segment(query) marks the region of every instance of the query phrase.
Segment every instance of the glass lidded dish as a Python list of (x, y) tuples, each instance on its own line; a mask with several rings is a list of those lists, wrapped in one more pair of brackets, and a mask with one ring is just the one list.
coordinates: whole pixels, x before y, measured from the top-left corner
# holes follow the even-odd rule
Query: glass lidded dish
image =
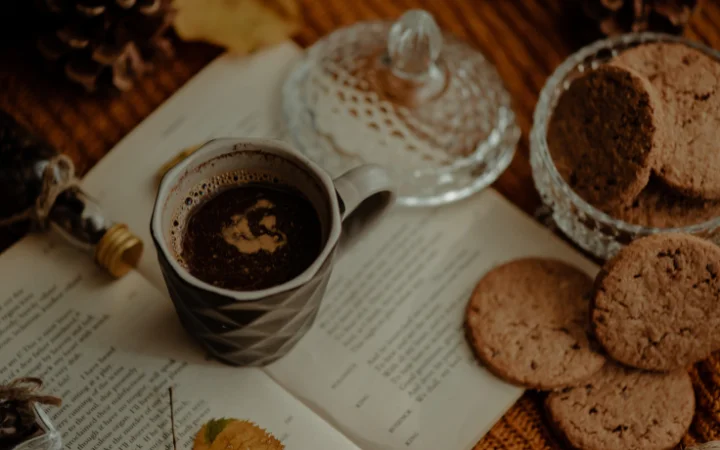
[(561, 175), (551, 156), (547, 140), (548, 125), (559, 98), (573, 80), (594, 69), (626, 50), (643, 44), (657, 42), (680, 43), (700, 51), (720, 62), (720, 53), (699, 43), (681, 37), (649, 32), (622, 35), (598, 41), (577, 51), (562, 63), (549, 78), (541, 92), (534, 114), (534, 122), (530, 137), (530, 157), (534, 182), (543, 202), (550, 211), (552, 220), (559, 229), (583, 249), (602, 259), (609, 259), (625, 245), (637, 238), (663, 232), (677, 232), (695, 235), (720, 244), (720, 216), (700, 223), (680, 227), (662, 228), (633, 224), (613, 217), (590, 204), (574, 191)]
[(430, 14), (421, 10), (410, 10), (397, 21), (361, 22), (333, 33), (313, 45), (287, 78), (283, 90), (283, 109), (285, 122), (292, 141), (300, 150), (335, 177), (359, 164), (374, 163), (390, 169), (398, 185), (398, 203), (408, 206), (438, 205), (467, 197), (492, 183), (510, 165), (520, 134), (511, 105), (511, 100), (498, 73), (480, 52), (451, 35), (442, 32)]

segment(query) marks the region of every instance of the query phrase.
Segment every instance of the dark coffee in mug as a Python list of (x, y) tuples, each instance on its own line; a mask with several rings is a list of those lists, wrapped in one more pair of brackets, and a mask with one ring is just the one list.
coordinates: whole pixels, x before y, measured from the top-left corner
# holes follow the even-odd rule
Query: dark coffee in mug
[(314, 206), (300, 191), (268, 172), (238, 171), (206, 181), (191, 191), (186, 201), (187, 213), (181, 223), (179, 218), (174, 222), (180, 239), (178, 259), (192, 275), (208, 283), (221, 288), (240, 291), (260, 290), (283, 284), (305, 271), (320, 254), (322, 246), (322, 233), (320, 220)]

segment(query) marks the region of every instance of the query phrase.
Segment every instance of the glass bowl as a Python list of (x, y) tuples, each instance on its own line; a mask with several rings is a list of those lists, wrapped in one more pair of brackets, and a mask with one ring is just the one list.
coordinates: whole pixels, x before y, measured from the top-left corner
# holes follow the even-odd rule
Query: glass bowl
[(558, 171), (550, 154), (546, 137), (548, 124), (559, 97), (569, 86), (572, 81), (589, 69), (594, 69), (627, 49), (649, 42), (670, 42), (681, 43), (699, 50), (720, 62), (720, 53), (701, 44), (679, 37), (655, 33), (633, 33), (602, 40), (585, 47), (572, 55), (559, 66), (545, 84), (534, 112), (534, 122), (530, 138), (530, 157), (534, 182), (545, 205), (550, 209), (553, 221), (566, 235), (582, 248), (602, 259), (608, 259), (624, 246), (636, 238), (662, 232), (677, 232), (695, 235), (720, 244), (720, 216), (694, 225), (672, 228), (659, 228), (637, 225), (616, 219), (591, 205), (583, 199), (567, 184)]

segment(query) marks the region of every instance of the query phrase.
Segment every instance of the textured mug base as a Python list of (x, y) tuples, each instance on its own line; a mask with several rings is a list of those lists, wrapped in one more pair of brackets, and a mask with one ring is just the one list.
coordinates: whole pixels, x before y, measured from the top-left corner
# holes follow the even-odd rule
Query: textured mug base
[(331, 274), (334, 257), (334, 250), (313, 279), (298, 288), (255, 301), (240, 302), (195, 288), (187, 283), (175, 273), (163, 256), (159, 255), (160, 263), (169, 293), (183, 327), (195, 339), (214, 357), (227, 364), (238, 366), (264, 366), (286, 355), (308, 331), (314, 323)]

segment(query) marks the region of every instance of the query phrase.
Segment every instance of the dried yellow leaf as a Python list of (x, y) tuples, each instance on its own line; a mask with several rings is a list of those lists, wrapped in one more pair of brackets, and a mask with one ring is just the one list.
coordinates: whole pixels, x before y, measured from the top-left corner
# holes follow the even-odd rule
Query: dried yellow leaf
[(264, 430), (251, 422), (229, 419), (222, 419), (218, 421), (212, 421), (202, 427), (195, 439), (193, 450), (284, 450), (284, 446), (280, 441)]
[(301, 13), (296, 0), (175, 0), (174, 5), (176, 9), (175, 28), (179, 36), (185, 40), (203, 40), (226, 48), (231, 52), (246, 53), (261, 47), (276, 44), (286, 39), (299, 29)]
[(211, 442), (207, 442), (206, 436), (207, 434), (207, 425), (204, 425), (200, 430), (196, 436), (194, 442), (193, 446), (193, 450), (209, 450)]

